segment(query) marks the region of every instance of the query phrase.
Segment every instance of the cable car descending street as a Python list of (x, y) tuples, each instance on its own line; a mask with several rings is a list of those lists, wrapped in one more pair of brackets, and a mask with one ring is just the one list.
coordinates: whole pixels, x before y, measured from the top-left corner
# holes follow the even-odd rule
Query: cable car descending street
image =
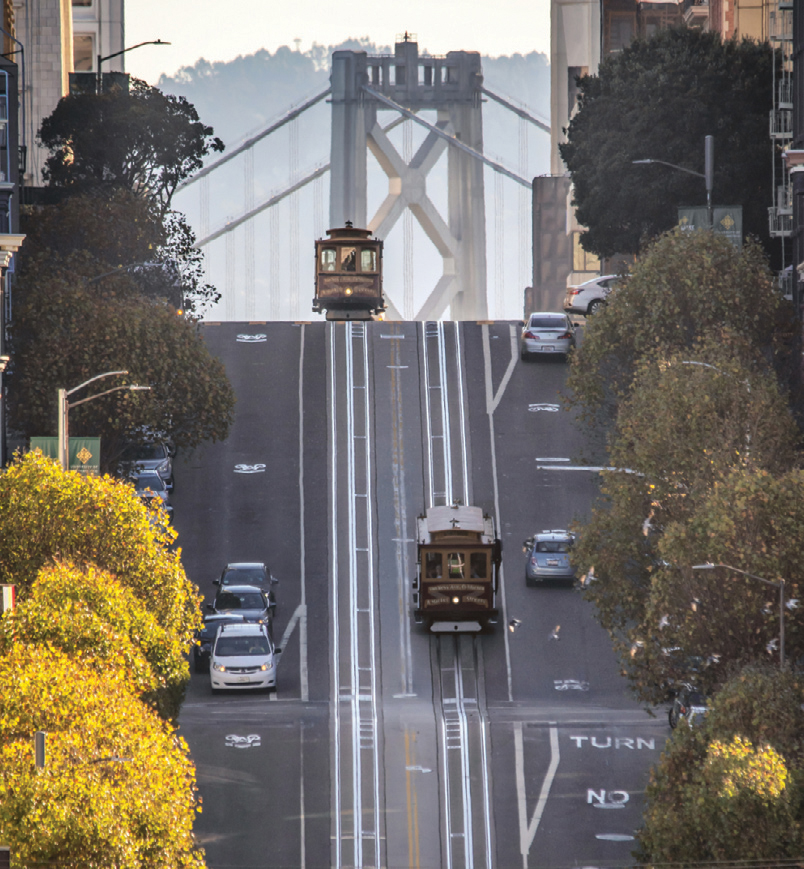
[(497, 621), (496, 595), (498, 591), (502, 544), (496, 536), (493, 518), (477, 507), (456, 505), (430, 507), (417, 521), (418, 565), (413, 587), (414, 620), (435, 633), (477, 633)]
[(327, 239), (316, 240), (316, 279), (313, 312), (326, 311), (326, 320), (369, 320), (380, 317), (386, 308), (382, 290), (382, 240), (371, 237), (371, 230), (354, 228), (349, 220), (345, 227), (327, 230)]

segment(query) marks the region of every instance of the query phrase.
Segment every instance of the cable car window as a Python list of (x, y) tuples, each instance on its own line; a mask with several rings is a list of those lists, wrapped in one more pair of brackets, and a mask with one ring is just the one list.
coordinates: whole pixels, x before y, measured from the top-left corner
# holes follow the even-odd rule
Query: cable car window
[(352, 247), (342, 247), (340, 251), (341, 253), (341, 271), (350, 272), (354, 272), (356, 269), (356, 248)]
[(427, 552), (425, 558), (425, 577), (429, 579), (441, 579), (442, 575), (442, 552)]
[(448, 578), (452, 580), (461, 579), (465, 579), (465, 565), (464, 554), (461, 552), (451, 552), (447, 554)]
[(377, 269), (376, 264), (376, 250), (372, 249), (361, 249), (361, 272), (376, 272)]
[(470, 560), (470, 574), (472, 579), (486, 579), (488, 574), (487, 561), (487, 554), (484, 552), (471, 553)]
[(333, 248), (322, 248), (320, 256), (320, 266), (322, 271), (334, 272), (336, 267), (336, 250)]

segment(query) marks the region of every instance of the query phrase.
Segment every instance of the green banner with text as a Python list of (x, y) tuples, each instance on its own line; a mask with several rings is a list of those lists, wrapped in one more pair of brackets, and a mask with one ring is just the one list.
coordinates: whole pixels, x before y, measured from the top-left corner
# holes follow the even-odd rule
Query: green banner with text
[[(718, 234), (726, 236), (738, 248), (742, 246), (742, 231), (743, 227), (742, 206), (714, 206), (713, 211), (713, 230)], [(708, 209), (704, 206), (697, 207), (678, 207), (678, 225), (682, 230), (689, 231), (709, 228)]]
[[(86, 475), (100, 475), (100, 438), (86, 437), (69, 437), (69, 455), (68, 468)], [(38, 449), (46, 456), (58, 460), (58, 437), (30, 437), (30, 450)]]

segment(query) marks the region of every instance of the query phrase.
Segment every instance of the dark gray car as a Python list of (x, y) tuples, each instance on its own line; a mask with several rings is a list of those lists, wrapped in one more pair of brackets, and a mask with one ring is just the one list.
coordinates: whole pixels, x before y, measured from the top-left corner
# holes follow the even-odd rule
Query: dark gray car
[(237, 614), (242, 615), (244, 621), (265, 624), (270, 624), (272, 613), (271, 604), (267, 593), (261, 588), (251, 585), (229, 585), (219, 588), (214, 603), (206, 605), (209, 611), (220, 614)]

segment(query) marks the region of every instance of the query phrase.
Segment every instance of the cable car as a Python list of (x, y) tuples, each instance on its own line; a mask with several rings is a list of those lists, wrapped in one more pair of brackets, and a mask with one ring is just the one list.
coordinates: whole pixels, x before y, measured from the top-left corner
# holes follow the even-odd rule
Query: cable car
[(327, 230), (328, 238), (316, 240), (316, 278), (313, 312), (326, 311), (326, 320), (369, 320), (384, 313), (385, 305), (382, 289), (382, 240), (371, 237), (371, 230), (355, 228), (348, 220), (345, 227)]

